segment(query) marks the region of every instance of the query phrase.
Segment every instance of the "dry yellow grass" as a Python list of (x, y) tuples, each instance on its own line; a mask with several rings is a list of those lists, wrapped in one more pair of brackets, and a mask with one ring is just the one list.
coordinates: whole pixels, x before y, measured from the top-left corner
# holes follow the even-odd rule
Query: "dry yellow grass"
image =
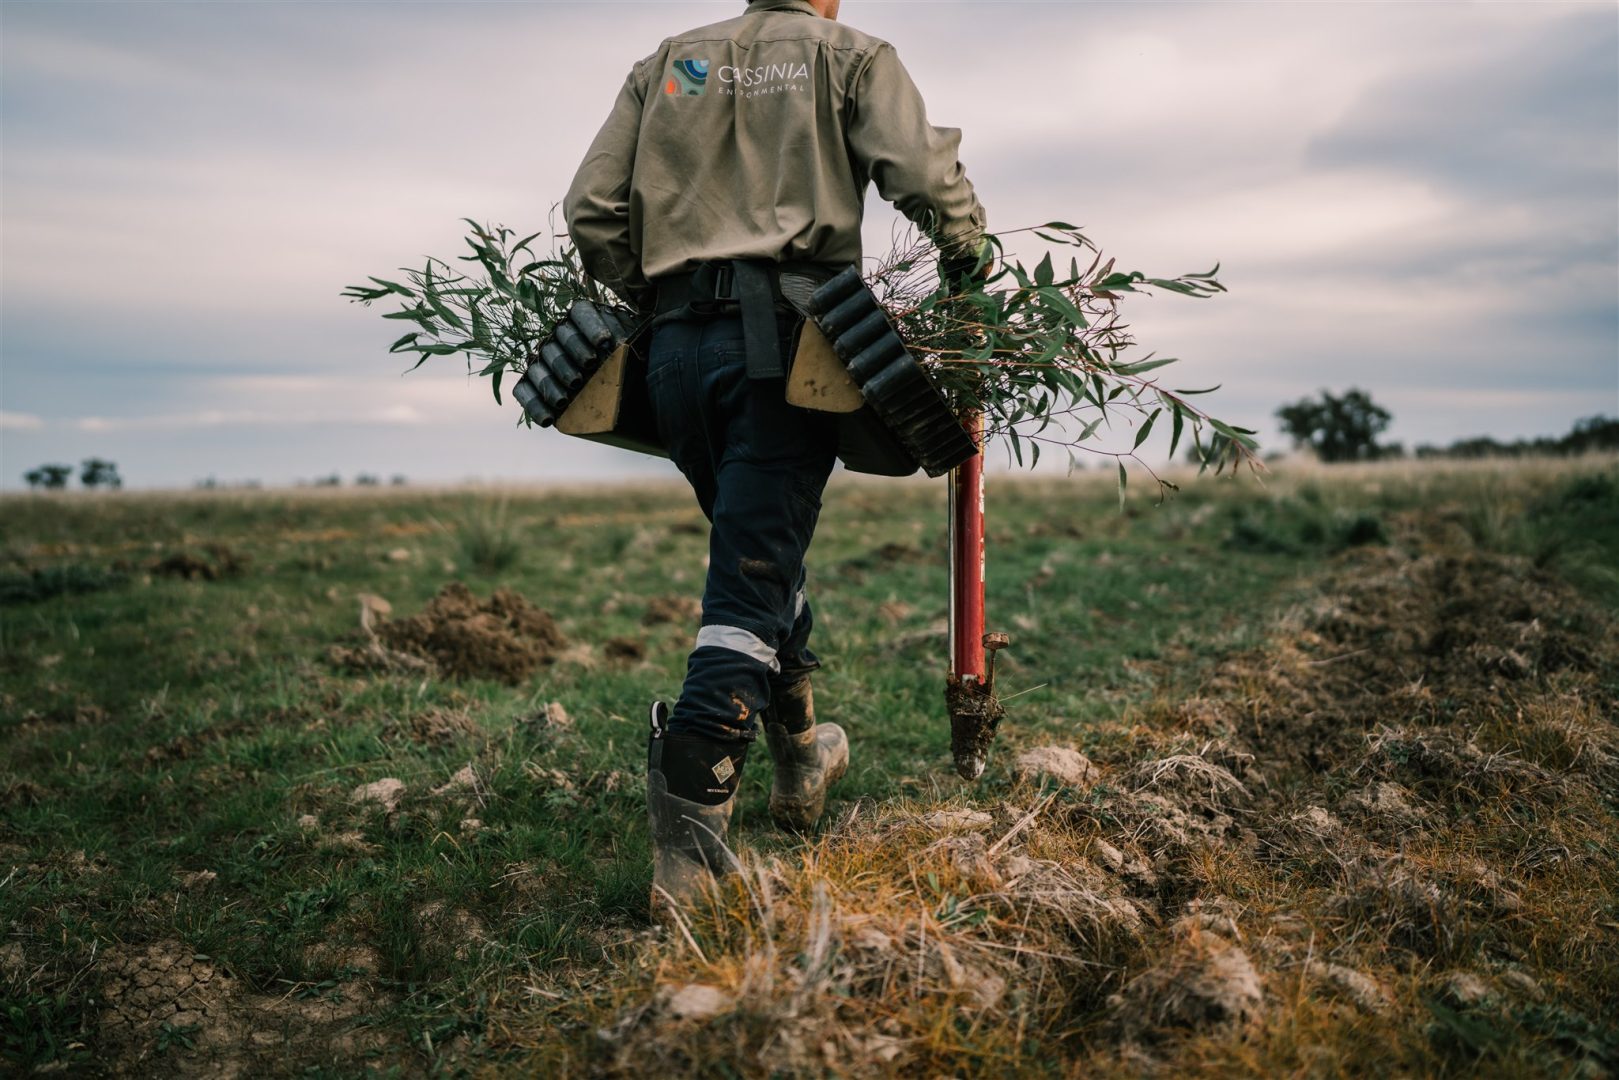
[[(1112, 753), (1080, 784), (1026, 778), (995, 805), (860, 806), (792, 858), (751, 859), (747, 878), (676, 927), (628, 942), (612, 970), (557, 984), (557, 1005), (511, 1035), (533, 1049), (523, 1065), (551, 1075), (931, 1076), (956, 1075), (1604, 1075), (1619, 1064), (1619, 817), (1619, 730), (1612, 721), (1619, 643), (1607, 618), (1526, 559), (1450, 544), (1453, 519), (1443, 511), (1405, 514), (1397, 546), (1351, 554), (1311, 604), (1288, 615), (1262, 646), (1219, 663), (1196, 698), (1159, 701), (1122, 719)], [(571, 1025), (588, 1036), (557, 1039)]]
[[(1202, 482), (1162, 508), (1139, 498), (1118, 514), (1105, 476), (995, 484), (992, 607), (1019, 639), (1004, 659), (1009, 689), (1056, 685), (1015, 701), (986, 779), (964, 788), (950, 775), (938, 722), (937, 489), (869, 483), (834, 492), (816, 566), (829, 639), (823, 714), (849, 724), (857, 754), (825, 831), (806, 842), (755, 829), (765, 799), (759, 771), (739, 817), (749, 876), (673, 928), (650, 928), (636, 704), (679, 683), (701, 557), (700, 517), (678, 490), (510, 497), (534, 552), (503, 582), (556, 617), (570, 644), (523, 686), (347, 668), (328, 655), (386, 595), (402, 623), (456, 576), (464, 496), (364, 491), (351, 503), (322, 493), (6, 501), (13, 586), (54, 594), (9, 608), (0, 698), (7, 742), (0, 768), (0, 1060), (123, 1074), (484, 1073), (559, 1076), (1600, 1076), (1619, 1068), (1619, 793), (1618, 474), (1609, 460), (1309, 470), (1282, 463), (1259, 485)], [(212, 581), (164, 577), (146, 561), (227, 541), (247, 569)], [(608, 660), (619, 639), (647, 649), (640, 662)]]

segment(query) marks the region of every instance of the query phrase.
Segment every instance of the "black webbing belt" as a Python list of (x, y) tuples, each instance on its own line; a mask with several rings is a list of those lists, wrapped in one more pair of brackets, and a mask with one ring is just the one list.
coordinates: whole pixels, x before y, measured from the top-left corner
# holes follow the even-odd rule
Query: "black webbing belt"
[(750, 379), (770, 379), (785, 377), (778, 335), (776, 315), (779, 287), (774, 273), (757, 263), (738, 260), (732, 264), (737, 298), (741, 308), (748, 374)]
[[(779, 311), (794, 311), (782, 296), (779, 277), (783, 267), (769, 261), (737, 260), (704, 264), (691, 272), (661, 277), (655, 283), (657, 291), (655, 324), (673, 319), (706, 318), (739, 313), (742, 321), (747, 370), (750, 379), (783, 378), (786, 372), (780, 347), (776, 316)], [(814, 268), (814, 277), (829, 276), (823, 268)]]

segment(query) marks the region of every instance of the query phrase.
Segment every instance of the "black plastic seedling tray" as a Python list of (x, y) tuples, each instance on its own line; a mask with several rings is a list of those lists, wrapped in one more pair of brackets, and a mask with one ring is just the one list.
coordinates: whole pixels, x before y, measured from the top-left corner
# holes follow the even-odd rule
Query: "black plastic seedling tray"
[(873, 412), (909, 455), (933, 478), (944, 474), (977, 454), (979, 447), (927, 373), (908, 350), (856, 268), (850, 267), (820, 287), (810, 298), (809, 313), (844, 364)]

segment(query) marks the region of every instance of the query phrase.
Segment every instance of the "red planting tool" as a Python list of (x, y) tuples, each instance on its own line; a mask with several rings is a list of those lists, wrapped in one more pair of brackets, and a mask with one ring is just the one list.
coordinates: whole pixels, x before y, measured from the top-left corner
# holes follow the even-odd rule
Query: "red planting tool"
[(985, 632), (984, 574), (984, 530), (983, 415), (974, 409), (961, 417), (981, 451), (952, 471), (949, 485), (950, 587), (949, 644), (952, 663), (945, 695), (951, 720), (952, 753), (959, 776), (975, 781), (983, 772), (989, 749), (1004, 711), (994, 692), (995, 653), (1009, 644), (1008, 634)]

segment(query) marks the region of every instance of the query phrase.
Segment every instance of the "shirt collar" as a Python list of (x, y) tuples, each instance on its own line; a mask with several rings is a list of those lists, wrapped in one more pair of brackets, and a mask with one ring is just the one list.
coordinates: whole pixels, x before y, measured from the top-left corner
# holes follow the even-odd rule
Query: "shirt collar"
[(809, 3), (804, 0), (752, 0), (748, 6), (748, 13), (763, 11), (785, 11), (811, 15), (819, 17), (819, 12)]

